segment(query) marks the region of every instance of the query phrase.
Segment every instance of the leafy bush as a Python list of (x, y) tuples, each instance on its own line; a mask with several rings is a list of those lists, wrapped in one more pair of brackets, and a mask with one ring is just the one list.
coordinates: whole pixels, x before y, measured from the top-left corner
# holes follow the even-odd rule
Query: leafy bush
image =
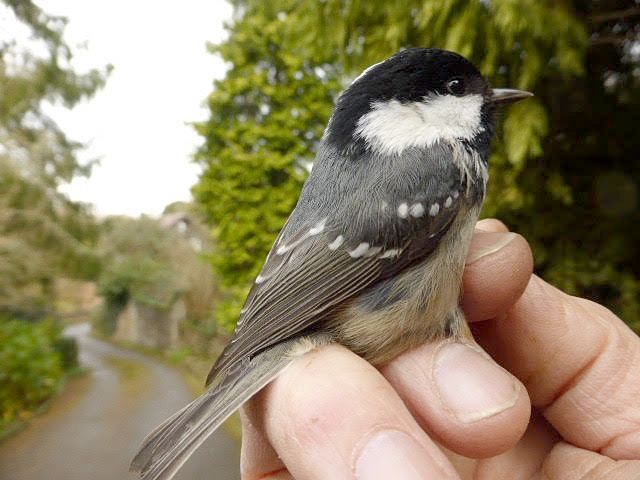
[(60, 340), (60, 329), (50, 322), (32, 323), (14, 319), (0, 318), (0, 398), (0, 429), (17, 418), (27, 415), (56, 393), (64, 374), (64, 364), (70, 362), (70, 354), (66, 353), (64, 358), (55, 346)]
[(94, 331), (105, 336), (111, 336), (116, 330), (118, 317), (125, 307), (129, 297), (127, 294), (123, 296), (115, 297), (105, 296), (105, 300), (101, 303), (92, 311), (91, 318), (91, 323)]
[(61, 336), (54, 342), (53, 347), (54, 349), (60, 356), (62, 367), (64, 371), (68, 371), (78, 366), (78, 344), (75, 338)]

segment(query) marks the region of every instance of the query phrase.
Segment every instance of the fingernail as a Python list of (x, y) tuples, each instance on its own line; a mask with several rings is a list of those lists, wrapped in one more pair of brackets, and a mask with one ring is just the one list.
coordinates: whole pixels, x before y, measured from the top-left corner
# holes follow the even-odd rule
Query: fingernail
[(450, 478), (450, 474), (444, 466), (439, 464), (431, 455), (410, 436), (397, 430), (385, 430), (377, 433), (366, 445), (356, 461), (355, 474), (357, 480), (387, 480), (391, 479), (406, 480), (418, 480), (442, 478)]
[(493, 416), (514, 406), (517, 401), (519, 389), (515, 379), (503, 369), (469, 346), (459, 343), (445, 343), (437, 354), (434, 364), (434, 372), (433, 376), (435, 385), (445, 409), (451, 413), (461, 422), (470, 423)]
[(512, 232), (507, 233), (487, 232), (476, 232), (472, 239), (467, 258), (466, 263), (468, 265), (479, 260), (481, 258), (494, 253), (503, 248), (515, 238), (517, 237), (517, 234)]
[(508, 230), (504, 224), (500, 221), (494, 218), (486, 218), (480, 220), (476, 222), (475, 229), (486, 232), (504, 232)]

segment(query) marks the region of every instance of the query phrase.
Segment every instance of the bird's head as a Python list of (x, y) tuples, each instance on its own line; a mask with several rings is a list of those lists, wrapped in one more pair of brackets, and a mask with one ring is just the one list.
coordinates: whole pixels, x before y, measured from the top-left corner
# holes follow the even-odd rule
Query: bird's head
[(515, 101), (528, 97), (530, 93), (512, 89), (492, 89), (474, 65), (463, 57), (452, 52), (435, 49), (416, 48), (403, 51), (366, 69), (340, 96), (326, 132), (325, 139), (342, 152), (359, 152), (366, 148), (384, 155), (396, 155), (410, 147), (427, 147), (439, 142), (462, 140), (471, 144), (488, 143), (492, 135), (493, 112), (497, 104)]

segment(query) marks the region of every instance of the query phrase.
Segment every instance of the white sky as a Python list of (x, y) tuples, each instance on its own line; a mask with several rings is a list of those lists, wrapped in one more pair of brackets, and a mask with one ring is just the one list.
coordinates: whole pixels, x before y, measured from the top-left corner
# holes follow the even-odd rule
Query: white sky
[(207, 118), (202, 102), (211, 91), (213, 78), (222, 78), (225, 68), (223, 62), (206, 51), (206, 41), (217, 42), (224, 38), (223, 22), (231, 18), (231, 6), (222, 0), (188, 0), (181, 2), (142, 0), (35, 0), (48, 13), (67, 16), (69, 20), (66, 38), (70, 45), (86, 42), (87, 49), (77, 51), (74, 65), (79, 69), (112, 64), (114, 69), (105, 86), (95, 97), (71, 110), (56, 107), (51, 114), (71, 139), (90, 143), (89, 148), (80, 154), (80, 160), (99, 157), (101, 165), (94, 167), (90, 179), (78, 179), (62, 188), (72, 199), (92, 203), (97, 214), (157, 215), (171, 202), (190, 199), (190, 187), (196, 182), (199, 169), (190, 160), (201, 139), (186, 122)]

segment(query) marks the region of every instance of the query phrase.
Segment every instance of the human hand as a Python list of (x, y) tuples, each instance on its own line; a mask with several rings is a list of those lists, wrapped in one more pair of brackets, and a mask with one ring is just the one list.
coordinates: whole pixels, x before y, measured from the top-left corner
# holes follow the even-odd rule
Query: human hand
[(363, 480), (392, 479), (463, 478), (625, 479), (640, 478), (640, 339), (621, 321), (601, 305), (564, 294), (532, 274), (532, 257), (524, 237), (509, 233), (499, 221), (479, 222), (465, 269), (463, 306), (478, 343), (491, 357), (477, 345), (465, 345), (447, 340), (431, 343), (405, 353), (378, 370), (342, 346), (332, 345), (299, 358), (243, 409), (242, 471), (244, 480), (269, 479), (354, 479)]

